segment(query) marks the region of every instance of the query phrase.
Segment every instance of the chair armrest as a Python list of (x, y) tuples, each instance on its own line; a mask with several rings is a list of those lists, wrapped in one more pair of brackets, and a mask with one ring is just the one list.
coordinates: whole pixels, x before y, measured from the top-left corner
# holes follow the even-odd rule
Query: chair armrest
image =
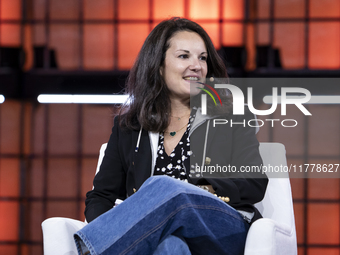
[(297, 255), (297, 246), (295, 228), (292, 228), (285, 224), (279, 223), (273, 220), (267, 218), (263, 218), (254, 222), (251, 226), (248, 233), (246, 241), (245, 251), (244, 255), (285, 255), (289, 254), (292, 255)]
[(76, 246), (74, 241), (73, 234), (82, 228), (87, 224), (81, 221), (71, 219), (67, 218), (55, 217), (44, 220), (42, 224), (43, 237), (44, 255), (61, 255), (78, 254)]

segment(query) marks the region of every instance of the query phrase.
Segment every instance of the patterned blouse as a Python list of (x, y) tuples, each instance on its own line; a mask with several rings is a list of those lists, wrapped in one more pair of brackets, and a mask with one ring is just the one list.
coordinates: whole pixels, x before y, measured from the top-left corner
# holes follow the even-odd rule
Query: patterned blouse
[(170, 155), (167, 155), (164, 148), (164, 132), (159, 134), (159, 141), (156, 161), (155, 166), (154, 175), (167, 175), (174, 178), (187, 182), (187, 174), (186, 166), (189, 166), (190, 156), (193, 153), (190, 149), (190, 145), (189, 132), (191, 128), (191, 125), (195, 118), (196, 110), (193, 110), (189, 119), (188, 125), (186, 130), (181, 139)]

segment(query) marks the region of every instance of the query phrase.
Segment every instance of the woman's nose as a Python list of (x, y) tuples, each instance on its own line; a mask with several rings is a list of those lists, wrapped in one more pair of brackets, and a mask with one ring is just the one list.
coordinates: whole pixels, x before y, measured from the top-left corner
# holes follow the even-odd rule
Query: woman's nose
[(191, 64), (189, 68), (190, 68), (190, 70), (196, 71), (196, 72), (201, 70), (202, 68), (200, 61), (197, 59), (192, 59), (192, 60)]

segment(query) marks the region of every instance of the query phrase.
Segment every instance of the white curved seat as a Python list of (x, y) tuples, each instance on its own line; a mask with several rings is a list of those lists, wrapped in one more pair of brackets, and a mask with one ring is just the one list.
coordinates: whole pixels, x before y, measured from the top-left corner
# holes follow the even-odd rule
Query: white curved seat
[[(258, 220), (251, 226), (247, 237), (244, 255), (297, 255), (297, 248), (295, 224), (292, 199), (291, 188), (288, 173), (278, 178), (270, 178), (264, 199), (255, 205), (259, 210), (264, 218)], [(58, 217), (56, 218), (49, 218), (42, 223), (44, 252), (45, 255), (77, 255), (77, 250), (73, 238), (73, 234), (88, 223), (71, 219)], [(286, 159), (285, 148), (282, 144), (276, 143), (260, 143), (260, 153), (263, 160), (264, 166), (272, 165), (273, 166), (287, 165)], [(99, 171), (99, 167), (102, 161), (106, 147), (104, 143), (101, 148), (96, 173)]]

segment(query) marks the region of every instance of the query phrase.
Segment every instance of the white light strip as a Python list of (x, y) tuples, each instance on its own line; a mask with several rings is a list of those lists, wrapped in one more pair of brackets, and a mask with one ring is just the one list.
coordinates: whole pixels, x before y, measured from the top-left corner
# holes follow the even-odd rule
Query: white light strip
[[(307, 102), (302, 104), (340, 104), (340, 96), (311, 96), (311, 99)], [(263, 102), (267, 104), (272, 104), (272, 96), (266, 96), (263, 98)], [(303, 98), (306, 96), (287, 96), (287, 99), (296, 99)], [(281, 101), (281, 96), (278, 96), (278, 102), (280, 105)]]
[(4, 102), (5, 101), (5, 97), (4, 96), (0, 94), (0, 104)]
[(37, 99), (39, 103), (65, 103), (86, 104), (121, 104), (126, 102), (128, 98), (128, 95), (77, 95), (63, 94), (65, 95), (58, 94), (60, 95), (54, 94), (40, 94)]

